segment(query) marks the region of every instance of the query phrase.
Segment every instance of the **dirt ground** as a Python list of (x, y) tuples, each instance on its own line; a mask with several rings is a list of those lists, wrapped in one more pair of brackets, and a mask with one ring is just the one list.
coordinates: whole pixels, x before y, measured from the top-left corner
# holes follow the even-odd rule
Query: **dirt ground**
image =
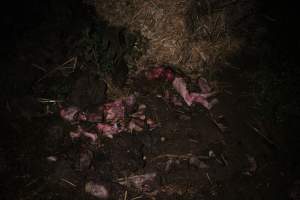
[[(4, 139), (10, 141), (9, 146), (3, 148), (1, 153), (5, 155), (1, 166), (6, 174), (7, 181), (3, 187), (7, 199), (87, 199), (91, 198), (84, 191), (84, 184), (90, 180), (97, 181), (109, 188), (110, 199), (124, 199), (125, 192), (128, 199), (272, 199), (284, 199), (288, 196), (289, 182), (292, 178), (284, 160), (280, 159), (280, 150), (268, 143), (249, 126), (249, 107), (239, 94), (235, 93), (234, 87), (229, 90), (233, 94), (222, 94), (218, 96), (220, 102), (210, 113), (200, 107), (176, 107), (155, 96), (162, 90), (158, 83), (154, 83), (147, 87), (147, 83), (139, 81), (136, 84), (137, 91), (141, 94), (137, 102), (147, 105), (149, 110), (148, 114), (161, 123), (160, 127), (152, 131), (145, 131), (138, 133), (124, 133), (111, 139), (103, 139), (100, 144), (94, 145), (85, 140), (73, 141), (68, 136), (66, 125), (58, 116), (49, 116), (39, 117), (29, 123), (21, 119), (8, 122), (10, 126), (14, 125), (20, 127), (13, 127), (15, 131), (20, 130), (18, 134), (5, 134)], [(151, 184), (151, 190), (147, 192), (138, 191), (133, 187), (125, 187), (117, 183), (119, 179), (141, 174), (156, 173), (157, 177)], [(212, 117), (223, 116), (229, 129), (223, 133), (213, 121)], [(54, 156), (58, 160), (54, 162), (49, 161), (49, 156)], [(143, 88), (138, 87), (143, 84)]]
[[(113, 68), (111, 73), (119, 77), (111, 86), (108, 82), (107, 94), (102, 82), (96, 82), (97, 89), (92, 95), (97, 97), (90, 100), (78, 100), (79, 104), (105, 103), (114, 100), (115, 96), (138, 93), (137, 103), (146, 105), (146, 115), (160, 125), (155, 128), (131, 133), (123, 132), (111, 138), (100, 136), (96, 142), (91, 142), (86, 138), (70, 138), (69, 133), (73, 127), (59, 116), (59, 110), (68, 103), (57, 101), (67, 95), (66, 101), (71, 97), (69, 88), (78, 89), (75, 85), (81, 80), (86, 84), (82, 71), (73, 74), (66, 70), (77, 64), (94, 66), (83, 72), (94, 72), (96, 64), (82, 58), (81, 49), (77, 45), (82, 30), (91, 25), (82, 16), (87, 16), (70, 1), (61, 5), (62, 10), (48, 9), (50, 5), (39, 7), (33, 15), (42, 16), (35, 21), (13, 26), (5, 24), (7, 41), (3, 44), (8, 50), (2, 53), (1, 65), (5, 66), (1, 75), (1, 118), (2, 122), (0, 148), (0, 199), (114, 199), (123, 200), (146, 199), (169, 200), (178, 199), (217, 200), (264, 199), (283, 199), (300, 200), (299, 163), (297, 157), (297, 137), (292, 141), (284, 132), (290, 132), (293, 128), (276, 129), (277, 136), (268, 133), (272, 129), (267, 123), (256, 120), (258, 115), (253, 97), (249, 95), (252, 85), (245, 76), (245, 71), (251, 73), (253, 69), (246, 68), (251, 66), (253, 56), (238, 54), (229, 59), (230, 63), (220, 63), (222, 70), (215, 73), (213, 79), (206, 77), (218, 92), (217, 96), (218, 102), (210, 111), (198, 105), (188, 106), (177, 106), (162, 98), (167, 90), (174, 93), (171, 84), (157, 80), (146, 80), (143, 72), (131, 76), (127, 70), (120, 70), (120, 67)], [(92, 89), (93, 84), (81, 87), (80, 81), (79, 92)], [(117, 66), (123, 66), (123, 59), (117, 61)], [(13, 22), (18, 21), (13, 17), (4, 18)], [(188, 79), (190, 78), (179, 70), (178, 73)], [(27, 16), (20, 8), (19, 14)], [(67, 66), (56, 71), (57, 66)], [(48, 16), (58, 16), (56, 20)], [(130, 80), (125, 83), (122, 77)]]

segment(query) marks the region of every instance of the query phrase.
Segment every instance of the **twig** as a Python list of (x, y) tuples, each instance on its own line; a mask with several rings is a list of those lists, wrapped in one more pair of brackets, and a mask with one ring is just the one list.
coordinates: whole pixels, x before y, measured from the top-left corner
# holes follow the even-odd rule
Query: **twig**
[(127, 189), (124, 194), (124, 200), (127, 200), (127, 196), (128, 192)]
[(213, 183), (208, 173), (206, 173), (206, 176), (210, 184), (213, 185)]
[(177, 109), (175, 109), (175, 112), (182, 113), (180, 114), (185, 114), (185, 112)]
[(252, 130), (265, 140), (267, 142), (271, 145), (277, 148), (278, 149), (280, 148), (269, 138), (263, 134), (261, 132), (258, 128), (254, 127), (255, 126), (249, 123), (246, 124), (251, 128), (252, 128)]
[(40, 178), (37, 178), (33, 180), (26, 184), (25, 187), (28, 187), (33, 184), (40, 180)]
[(194, 155), (189, 153), (189, 154), (182, 155), (166, 154), (160, 155), (152, 159), (151, 161), (154, 161), (160, 159), (167, 158), (171, 159), (169, 158), (186, 159), (193, 157), (194, 156), (200, 159), (204, 160), (208, 160), (211, 158), (208, 156), (202, 156), (204, 155), (196, 156)]
[(74, 72), (77, 66), (78, 58), (76, 56), (74, 61), (73, 68), (73, 72)]
[(33, 63), (32, 66), (46, 73), (48, 71), (46, 69), (38, 65)]
[(74, 187), (76, 187), (78, 186), (69, 181), (63, 178), (60, 179), (60, 180)]
[(218, 128), (221, 133), (226, 133), (224, 132), (228, 131), (228, 127), (217, 121), (215, 117), (214, 117), (212, 113), (209, 113), (210, 118), (214, 125)]
[(228, 162), (225, 158), (223, 154), (220, 155), (222, 160), (226, 167), (227, 165), (228, 167)]
[(135, 200), (143, 198), (143, 196), (141, 195), (136, 197), (135, 197), (130, 200)]
[(38, 98), (37, 100), (41, 103), (60, 103), (65, 101), (62, 100), (58, 100), (43, 98)]
[(73, 61), (74, 59), (74, 57), (72, 57), (72, 58), (68, 60), (62, 64), (56, 67), (47, 73), (38, 80), (37, 81), (36, 83), (38, 83), (54, 73), (58, 70), (62, 68), (60, 67), (62, 67), (67, 64)]

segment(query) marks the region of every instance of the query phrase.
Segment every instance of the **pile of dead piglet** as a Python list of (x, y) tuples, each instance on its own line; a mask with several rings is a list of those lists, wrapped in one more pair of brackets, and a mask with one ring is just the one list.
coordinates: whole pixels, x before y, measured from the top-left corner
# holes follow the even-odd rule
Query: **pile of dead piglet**
[[(192, 106), (194, 104), (199, 104), (203, 106), (205, 108), (209, 110), (219, 101), (217, 99), (212, 97), (216, 95), (216, 91), (213, 91), (211, 87), (209, 86), (208, 81), (204, 78), (200, 77), (197, 81), (197, 85), (200, 90), (200, 92), (190, 92), (188, 89), (187, 84), (184, 78), (180, 76), (176, 76), (176, 75), (172, 69), (168, 67), (156, 67), (146, 73), (146, 78), (149, 80), (157, 80), (167, 81), (171, 83), (173, 87), (182, 98), (184, 101), (188, 106)], [(175, 98), (177, 97), (168, 93), (166, 95), (165, 93), (165, 98), (169, 99), (171, 98), (173, 103), (176, 105), (182, 105), (182, 104), (179, 99)], [(210, 98), (212, 98), (210, 102)]]
[[(136, 100), (138, 94), (134, 94), (127, 97), (120, 98), (112, 102), (107, 103), (98, 107), (92, 112), (84, 112), (77, 107), (73, 106), (62, 108), (60, 111), (60, 115), (63, 119), (71, 124), (76, 128), (70, 132), (70, 136), (72, 139), (79, 138), (82, 136), (89, 138), (92, 142), (96, 142), (99, 134), (105, 137), (112, 138), (117, 134), (124, 132), (140, 132), (147, 128), (151, 130), (159, 126), (154, 121), (145, 115), (146, 105), (142, 104), (137, 105)], [(81, 125), (85, 122), (88, 122), (95, 125), (90, 127), (85, 127)]]
[[(60, 115), (63, 119), (76, 127), (70, 134), (71, 138), (77, 138), (84, 136), (91, 139), (92, 143), (96, 141), (99, 134), (106, 137), (111, 138), (117, 134), (127, 132), (140, 132), (145, 129), (149, 129), (151, 130), (159, 126), (159, 123), (155, 122), (150, 118), (146, 116), (145, 111), (147, 107), (145, 104), (139, 104), (136, 102), (138, 95), (137, 93), (124, 97), (123, 97), (111, 102), (109, 102), (103, 105), (99, 105), (93, 112), (84, 112), (79, 108), (74, 106), (62, 107), (60, 111)], [(199, 104), (209, 110), (218, 102), (216, 98), (213, 98), (210, 102), (208, 99), (214, 96), (216, 92), (212, 90), (205, 78), (199, 78), (197, 82), (200, 92), (191, 92), (188, 90), (186, 82), (184, 78), (176, 75), (172, 69), (168, 67), (155, 67), (145, 73), (146, 78), (150, 81), (153, 80), (160, 80), (170, 82), (173, 87), (182, 98), (186, 105), (191, 106), (194, 104)], [(171, 95), (168, 91), (163, 98), (170, 99), (176, 105), (183, 105), (182, 101), (175, 95)], [(94, 127), (85, 128), (81, 126), (81, 122), (86, 122), (95, 123)]]
[[(160, 124), (148, 116), (146, 112), (148, 108), (146, 104), (140, 104), (137, 102), (139, 95), (137, 92), (128, 96), (119, 98), (113, 101), (97, 106), (91, 111), (86, 111), (74, 106), (61, 106), (60, 113), (61, 118), (71, 125), (74, 129), (69, 132), (71, 138), (75, 140), (82, 137), (87, 138), (93, 143), (97, 143), (101, 141), (101, 137), (113, 138), (116, 135), (123, 133), (141, 132), (145, 130), (152, 130), (160, 126)], [(144, 75), (148, 81), (158, 80), (159, 81), (169, 82), (172, 86), (175, 92), (166, 91), (162, 97), (177, 106), (184, 106), (182, 105), (192, 106), (198, 104), (209, 110), (217, 103), (217, 99), (215, 98), (216, 92), (212, 90), (205, 78), (199, 78), (196, 84), (198, 87), (199, 92), (189, 92), (185, 78), (176, 74), (172, 68), (159, 66), (146, 71)], [(89, 182), (86, 186), (86, 192), (87, 192), (99, 198), (105, 198), (109, 195), (104, 187), (95, 183)], [(136, 187), (140, 187), (146, 182), (155, 178), (156, 174), (146, 175), (135, 176), (131, 181), (131, 185), (136, 185)], [(126, 180), (123, 184), (127, 185)]]

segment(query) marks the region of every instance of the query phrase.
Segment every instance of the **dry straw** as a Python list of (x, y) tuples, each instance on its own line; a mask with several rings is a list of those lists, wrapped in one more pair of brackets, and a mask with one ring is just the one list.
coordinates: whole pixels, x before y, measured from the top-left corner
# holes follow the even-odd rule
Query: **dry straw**
[(146, 53), (132, 64), (138, 66), (138, 71), (152, 65), (163, 64), (169, 64), (179, 66), (185, 72), (189, 74), (196, 72), (201, 72), (205, 66), (210, 66), (214, 65), (228, 53), (234, 49), (237, 45), (231, 45), (230, 39), (226, 34), (225, 14), (224, 9), (217, 9), (207, 0), (200, 1), (192, 0), (120, 0), (98, 0), (96, 6), (98, 14), (113, 26), (123, 26), (134, 32), (138, 32), (147, 39), (148, 43)]

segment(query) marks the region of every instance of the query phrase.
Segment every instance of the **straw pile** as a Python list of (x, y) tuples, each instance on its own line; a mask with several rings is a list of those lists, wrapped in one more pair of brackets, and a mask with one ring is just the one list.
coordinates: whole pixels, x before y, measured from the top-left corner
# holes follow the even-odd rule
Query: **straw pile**
[(222, 7), (223, 0), (216, 1), (176, 0), (111, 0), (96, 0), (96, 7), (97, 14), (113, 26), (122, 26), (133, 32), (138, 32), (148, 41), (146, 53), (131, 64), (136, 65), (140, 71), (147, 66), (162, 64), (168, 64), (178, 66), (185, 72), (190, 74), (194, 72), (199, 72), (203, 71), (204, 67), (213, 65), (227, 53), (235, 48), (230, 43), (229, 37), (226, 36), (225, 13)]

